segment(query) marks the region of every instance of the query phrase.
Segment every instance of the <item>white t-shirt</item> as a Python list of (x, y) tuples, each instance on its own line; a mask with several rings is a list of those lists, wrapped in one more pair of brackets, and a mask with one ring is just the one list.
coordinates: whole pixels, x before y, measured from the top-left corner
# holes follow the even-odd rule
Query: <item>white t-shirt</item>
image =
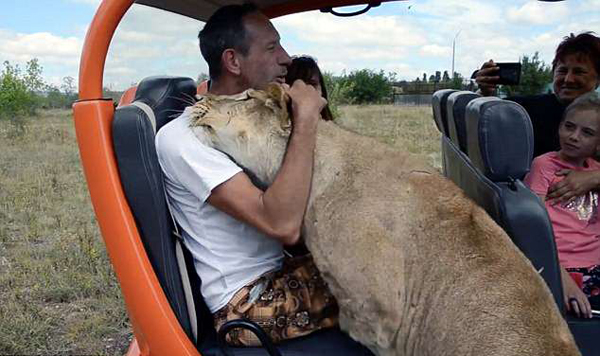
[(283, 260), (283, 246), (277, 241), (268, 237), (253, 227), (238, 220), (222, 212), (206, 202), (212, 190), (242, 170), (224, 154), (202, 143), (189, 127), (188, 119), (191, 107), (187, 107), (183, 114), (160, 129), (156, 137), (157, 156), (164, 175), (166, 190), (174, 216), (181, 227), (185, 245), (194, 257), (195, 268), (202, 281), (201, 291), (211, 312), (215, 312), (225, 306), (237, 291), (263, 274), (280, 268)]

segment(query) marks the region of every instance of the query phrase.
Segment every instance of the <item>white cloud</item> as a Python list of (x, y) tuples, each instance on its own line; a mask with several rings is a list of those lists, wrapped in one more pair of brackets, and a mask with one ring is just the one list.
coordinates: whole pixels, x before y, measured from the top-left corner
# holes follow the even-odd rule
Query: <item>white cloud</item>
[(452, 48), (447, 46), (441, 46), (436, 44), (432, 44), (430, 45), (426, 45), (420, 48), (420, 54), (425, 56), (446, 57), (452, 54)]
[(341, 47), (350, 45), (358, 47), (415, 46), (425, 43), (425, 37), (395, 16), (360, 16), (355, 18), (341, 19), (329, 15), (316, 12), (311, 12), (288, 16), (273, 21), (276, 27), (282, 31), (288, 31), (308, 43), (315, 43)]
[(520, 7), (510, 7), (507, 12), (507, 17), (510, 21), (525, 24), (535, 24), (539, 25), (546, 24), (551, 24), (559, 21), (562, 19), (568, 18), (569, 14), (569, 7), (564, 3), (558, 3), (544, 4), (537, 2), (528, 2)]
[(421, 2), (415, 2), (411, 9), (414, 13), (427, 17), (431, 17), (446, 22), (453, 22), (467, 27), (479, 24), (494, 24), (502, 21), (501, 16), (497, 16), (502, 13), (502, 8), (488, 1), (468, 0), (446, 0), (442, 1), (432, 0), (426, 0)]
[(79, 64), (79, 59), (82, 46), (82, 40), (75, 37), (63, 37), (44, 32), (24, 34), (0, 29), (0, 61), (9, 61), (12, 65), (16, 65), (24, 69), (26, 63), (32, 59), (37, 58), (43, 70), (43, 76), (46, 82), (51, 85), (60, 86), (63, 77), (70, 76), (76, 78)]
[(200, 54), (197, 41), (197, 33), (203, 25), (201, 22), (178, 15), (144, 6), (134, 5), (126, 14), (119, 26), (111, 43), (106, 65), (105, 82), (115, 88), (120, 89), (126, 88), (133, 82), (138, 82), (145, 77), (153, 75), (166, 75), (187, 76), (195, 79), (202, 72), (207, 73), (208, 69)]
[(15, 33), (7, 31), (0, 31), (0, 56), (6, 60), (20, 62), (26, 61), (34, 57), (39, 59), (43, 63), (62, 63), (73, 64), (78, 63), (78, 59), (82, 46), (82, 41), (75, 37), (61, 37), (45, 32), (26, 34)]

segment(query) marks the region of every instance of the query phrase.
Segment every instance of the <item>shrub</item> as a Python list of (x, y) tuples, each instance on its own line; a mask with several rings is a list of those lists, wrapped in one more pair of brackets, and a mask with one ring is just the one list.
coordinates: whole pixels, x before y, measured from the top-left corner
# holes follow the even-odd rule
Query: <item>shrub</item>
[(26, 63), (25, 73), (22, 73), (18, 65), (12, 65), (7, 61), (3, 62), (4, 67), (0, 75), (0, 120), (8, 120), (13, 124), (14, 132), (18, 135), (22, 134), (25, 129), (25, 117), (34, 115), (41, 102), (37, 93), (43, 89), (44, 85), (41, 75), (42, 69), (37, 59), (33, 59)]

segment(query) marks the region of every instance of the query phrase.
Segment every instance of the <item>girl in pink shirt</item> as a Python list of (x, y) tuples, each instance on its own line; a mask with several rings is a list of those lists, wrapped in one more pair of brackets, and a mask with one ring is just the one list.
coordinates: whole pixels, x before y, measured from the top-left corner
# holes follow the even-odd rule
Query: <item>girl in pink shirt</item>
[(579, 316), (591, 318), (591, 309), (600, 309), (600, 220), (598, 214), (598, 192), (593, 190), (560, 204), (546, 198), (550, 187), (564, 178), (564, 174), (557, 175), (558, 172), (600, 170), (600, 164), (593, 159), (600, 144), (600, 98), (593, 92), (577, 98), (566, 110), (558, 132), (561, 149), (556, 152), (549, 152), (534, 159), (530, 172), (525, 178), (525, 183), (544, 200), (553, 227), (561, 268), (561, 275), (567, 309)]

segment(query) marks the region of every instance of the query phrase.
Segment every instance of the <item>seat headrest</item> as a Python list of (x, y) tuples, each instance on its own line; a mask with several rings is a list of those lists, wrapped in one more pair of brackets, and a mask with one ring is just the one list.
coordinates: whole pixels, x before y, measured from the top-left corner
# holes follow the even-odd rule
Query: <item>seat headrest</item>
[(470, 91), (459, 91), (453, 93), (448, 96), (446, 105), (447, 109), (447, 119), (450, 139), (459, 147), (461, 151), (468, 154), (466, 134), (466, 124), (465, 117), (467, 104), (472, 100), (481, 96)]
[(156, 123), (156, 130), (160, 129), (166, 123), (181, 113), (188, 106), (195, 104), (196, 85), (193, 79), (185, 77), (157, 76), (144, 78), (138, 85), (134, 101), (141, 102), (149, 106), (154, 112)]
[(508, 178), (520, 179), (529, 171), (533, 153), (533, 129), (529, 116), (523, 107), (514, 102), (492, 97), (483, 97), (472, 100), (467, 106), (466, 112), (467, 148), (471, 162), (478, 169), (488, 178), (495, 182), (511, 180)]
[(447, 137), (449, 133), (448, 129), (446, 105), (448, 96), (453, 93), (458, 91), (453, 89), (445, 89), (436, 91), (432, 96), (433, 115), (436, 125), (439, 131)]

